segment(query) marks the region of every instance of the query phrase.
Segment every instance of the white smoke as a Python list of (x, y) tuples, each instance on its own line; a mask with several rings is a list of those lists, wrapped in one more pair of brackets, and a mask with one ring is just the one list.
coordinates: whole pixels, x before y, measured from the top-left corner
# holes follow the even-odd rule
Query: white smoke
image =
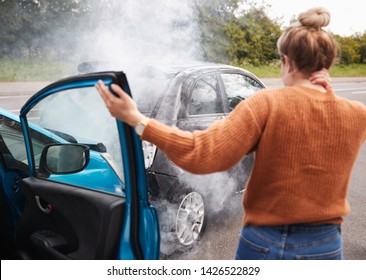
[[(95, 0), (92, 5), (93, 9), (90, 18), (85, 23), (85, 32), (82, 32), (83, 27), (78, 27), (78, 34), (69, 36), (78, 49), (74, 55), (79, 62), (92, 61), (108, 61), (107, 68), (97, 70), (123, 70), (127, 75), (133, 96), (139, 98), (141, 92), (145, 93), (144, 97), (145, 101), (151, 101), (146, 93), (148, 88), (161, 86), (159, 77), (151, 84), (145, 83), (142, 75), (144, 64), (160, 62), (200, 60), (201, 54), (201, 49), (197, 40), (199, 32), (194, 20), (195, 12), (191, 1), (171, 0), (145, 1), (138, 0), (108, 1)], [(231, 208), (231, 197), (244, 186), (238, 185), (237, 177), (243, 176), (240, 174), (229, 176), (225, 173), (201, 176), (184, 173), (178, 178), (187, 186), (203, 196), (209, 218)], [(161, 253), (167, 258), (174, 258), (174, 254), (179, 244), (174, 230), (177, 211), (179, 204), (173, 204), (164, 200), (159, 202), (153, 201), (159, 212), (161, 232)], [(97, 116), (101, 113), (94, 109), (92, 113)], [(75, 128), (76, 132), (86, 128)], [(94, 30), (90, 30), (89, 26), (95, 26)], [(158, 71), (155, 75), (159, 75)]]
[(206, 210), (210, 209), (209, 210), (211, 215), (219, 213), (227, 207), (231, 197), (236, 194), (239, 186), (236, 179), (231, 177), (226, 173), (219, 173), (204, 175), (196, 175), (188, 173), (183, 173), (179, 178), (181, 182), (188, 186), (193, 190), (199, 193), (203, 196), (206, 206)]
[(79, 49), (78, 53), (81, 60), (95, 60), (102, 59), (118, 61), (126, 63), (141, 63), (142, 61), (157, 60), (181, 60), (194, 59), (199, 57), (199, 47), (196, 42), (197, 34), (197, 29), (194, 23), (194, 11), (190, 1), (184, 1), (174, 0), (166, 1), (162, 0), (156, 1), (145, 1), (125, 0), (123, 1), (108, 1), (108, 5), (103, 1), (98, 1), (94, 3), (95, 10), (91, 12), (93, 16), (89, 19), (96, 28), (92, 33), (84, 34), (77, 41), (79, 45)]

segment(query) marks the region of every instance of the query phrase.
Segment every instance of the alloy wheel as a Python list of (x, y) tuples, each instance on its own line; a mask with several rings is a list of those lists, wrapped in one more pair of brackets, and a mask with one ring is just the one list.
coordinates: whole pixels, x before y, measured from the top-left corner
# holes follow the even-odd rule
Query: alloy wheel
[(190, 245), (198, 239), (202, 234), (204, 229), (205, 217), (204, 202), (202, 197), (199, 193), (195, 192), (191, 192), (183, 198), (178, 210), (176, 218), (176, 231), (177, 237), (179, 241), (182, 245)]

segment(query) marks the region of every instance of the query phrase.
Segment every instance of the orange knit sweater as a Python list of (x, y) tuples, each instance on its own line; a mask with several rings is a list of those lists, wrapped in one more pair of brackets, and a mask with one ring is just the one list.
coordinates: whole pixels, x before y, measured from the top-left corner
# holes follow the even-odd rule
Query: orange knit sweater
[(174, 163), (191, 173), (203, 174), (227, 170), (240, 161), (245, 154), (255, 150), (255, 163), (243, 197), (244, 212), (243, 225), (278, 225), (300, 223), (341, 223), (344, 215), (348, 214), (350, 210), (346, 197), (352, 169), (360, 149), (366, 138), (366, 107), (359, 102), (351, 101), (338, 97), (331, 91), (324, 93), (305, 87), (287, 87), (279, 89), (270, 89), (262, 90), (238, 105), (225, 120), (218, 121), (204, 131), (186, 132), (160, 123), (152, 119), (145, 128), (142, 138), (157, 145)]

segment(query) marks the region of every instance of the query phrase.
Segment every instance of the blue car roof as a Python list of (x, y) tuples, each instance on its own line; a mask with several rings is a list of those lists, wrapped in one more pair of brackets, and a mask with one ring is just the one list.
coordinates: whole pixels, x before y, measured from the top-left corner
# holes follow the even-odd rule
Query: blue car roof
[[(45, 135), (46, 136), (60, 143), (67, 143), (67, 141), (53, 133), (48, 130), (41, 127), (33, 123), (29, 123), (29, 127), (34, 130)], [(19, 116), (9, 111), (2, 108), (0, 108), (0, 115), (4, 116), (20, 124), (20, 121)]]

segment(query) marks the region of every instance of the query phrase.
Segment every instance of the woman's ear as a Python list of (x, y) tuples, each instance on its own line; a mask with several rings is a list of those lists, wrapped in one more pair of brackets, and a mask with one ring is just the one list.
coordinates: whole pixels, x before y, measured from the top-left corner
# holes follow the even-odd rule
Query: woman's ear
[(284, 55), (282, 59), (283, 59), (282, 64), (283, 62), (283, 66), (288, 67), (288, 72), (290, 73), (296, 69), (292, 66), (294, 66), (292, 62), (287, 55)]

